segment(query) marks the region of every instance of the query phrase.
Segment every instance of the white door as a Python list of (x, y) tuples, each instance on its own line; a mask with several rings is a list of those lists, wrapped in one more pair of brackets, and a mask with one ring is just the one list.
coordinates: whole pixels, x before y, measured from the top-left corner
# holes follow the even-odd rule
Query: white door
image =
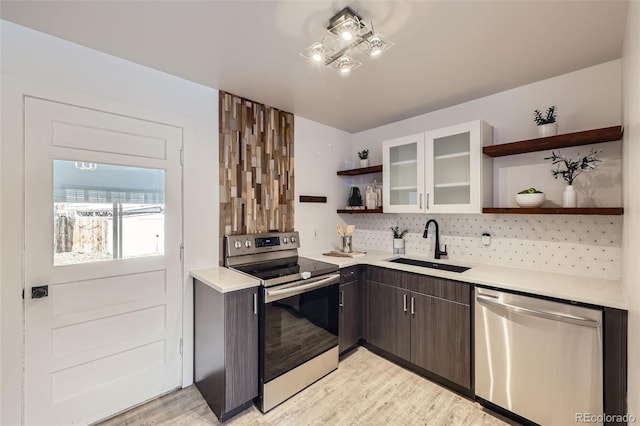
[(390, 140), (383, 142), (383, 211), (387, 213), (423, 213), (424, 205), (423, 197), (424, 193), (424, 133)]
[(25, 384), (25, 424), (83, 424), (99, 420), (180, 386), (181, 382), (182, 278), (181, 246), (182, 236), (182, 170), (181, 165), (182, 129), (149, 121), (33, 98), (25, 97)]

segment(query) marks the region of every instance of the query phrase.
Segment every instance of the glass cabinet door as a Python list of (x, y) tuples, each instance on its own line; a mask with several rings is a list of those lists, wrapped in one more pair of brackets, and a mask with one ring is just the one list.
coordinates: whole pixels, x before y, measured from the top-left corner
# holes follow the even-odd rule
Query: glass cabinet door
[[(492, 133), (491, 127), (479, 120), (428, 132), (425, 136), (425, 162), (426, 166), (425, 187), (426, 194), (425, 205), (425, 211), (435, 213), (481, 213), (484, 198), (490, 203), (491, 181), (490, 176), (485, 176), (483, 164), (482, 147), (484, 139), (490, 140)], [(490, 167), (486, 171), (491, 172)]]
[(385, 212), (418, 212), (423, 210), (424, 181), (424, 133), (407, 137), (386, 141), (383, 145), (383, 187), (384, 193), (383, 200)]
[(431, 203), (435, 206), (446, 204), (470, 204), (470, 131), (461, 133), (435, 138), (433, 140), (431, 148), (433, 151), (433, 166), (431, 172), (433, 175), (433, 191)]

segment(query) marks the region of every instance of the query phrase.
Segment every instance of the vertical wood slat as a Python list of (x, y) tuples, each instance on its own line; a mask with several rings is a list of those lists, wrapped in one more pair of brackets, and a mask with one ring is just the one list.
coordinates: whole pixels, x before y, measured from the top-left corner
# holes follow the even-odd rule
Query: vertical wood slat
[(294, 230), (294, 164), (293, 155), (294, 115), (224, 92), (219, 92), (220, 161), (220, 235), (264, 232), (275, 230), (284, 232)]

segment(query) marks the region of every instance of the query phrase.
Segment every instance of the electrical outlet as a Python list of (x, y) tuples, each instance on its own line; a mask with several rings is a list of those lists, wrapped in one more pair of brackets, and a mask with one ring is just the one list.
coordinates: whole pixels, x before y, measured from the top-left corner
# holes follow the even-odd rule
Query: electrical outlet
[(491, 244), (491, 235), (488, 233), (486, 232), (482, 234), (481, 238), (481, 242), (482, 246), (487, 247)]

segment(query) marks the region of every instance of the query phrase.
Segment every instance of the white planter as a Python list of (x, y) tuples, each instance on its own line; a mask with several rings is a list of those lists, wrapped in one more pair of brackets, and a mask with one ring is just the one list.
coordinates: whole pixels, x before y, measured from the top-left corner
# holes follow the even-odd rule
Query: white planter
[(568, 185), (565, 190), (563, 194), (563, 207), (566, 208), (573, 208), (577, 207), (577, 194), (572, 185)]
[(404, 255), (405, 253), (405, 240), (401, 238), (394, 238), (393, 241), (393, 254), (400, 254)]
[(557, 122), (555, 123), (551, 123), (537, 126), (539, 137), (545, 137), (554, 136), (558, 134), (558, 126)]
[(368, 158), (366, 159), (360, 159), (360, 167), (362, 168), (369, 167), (369, 160)]

